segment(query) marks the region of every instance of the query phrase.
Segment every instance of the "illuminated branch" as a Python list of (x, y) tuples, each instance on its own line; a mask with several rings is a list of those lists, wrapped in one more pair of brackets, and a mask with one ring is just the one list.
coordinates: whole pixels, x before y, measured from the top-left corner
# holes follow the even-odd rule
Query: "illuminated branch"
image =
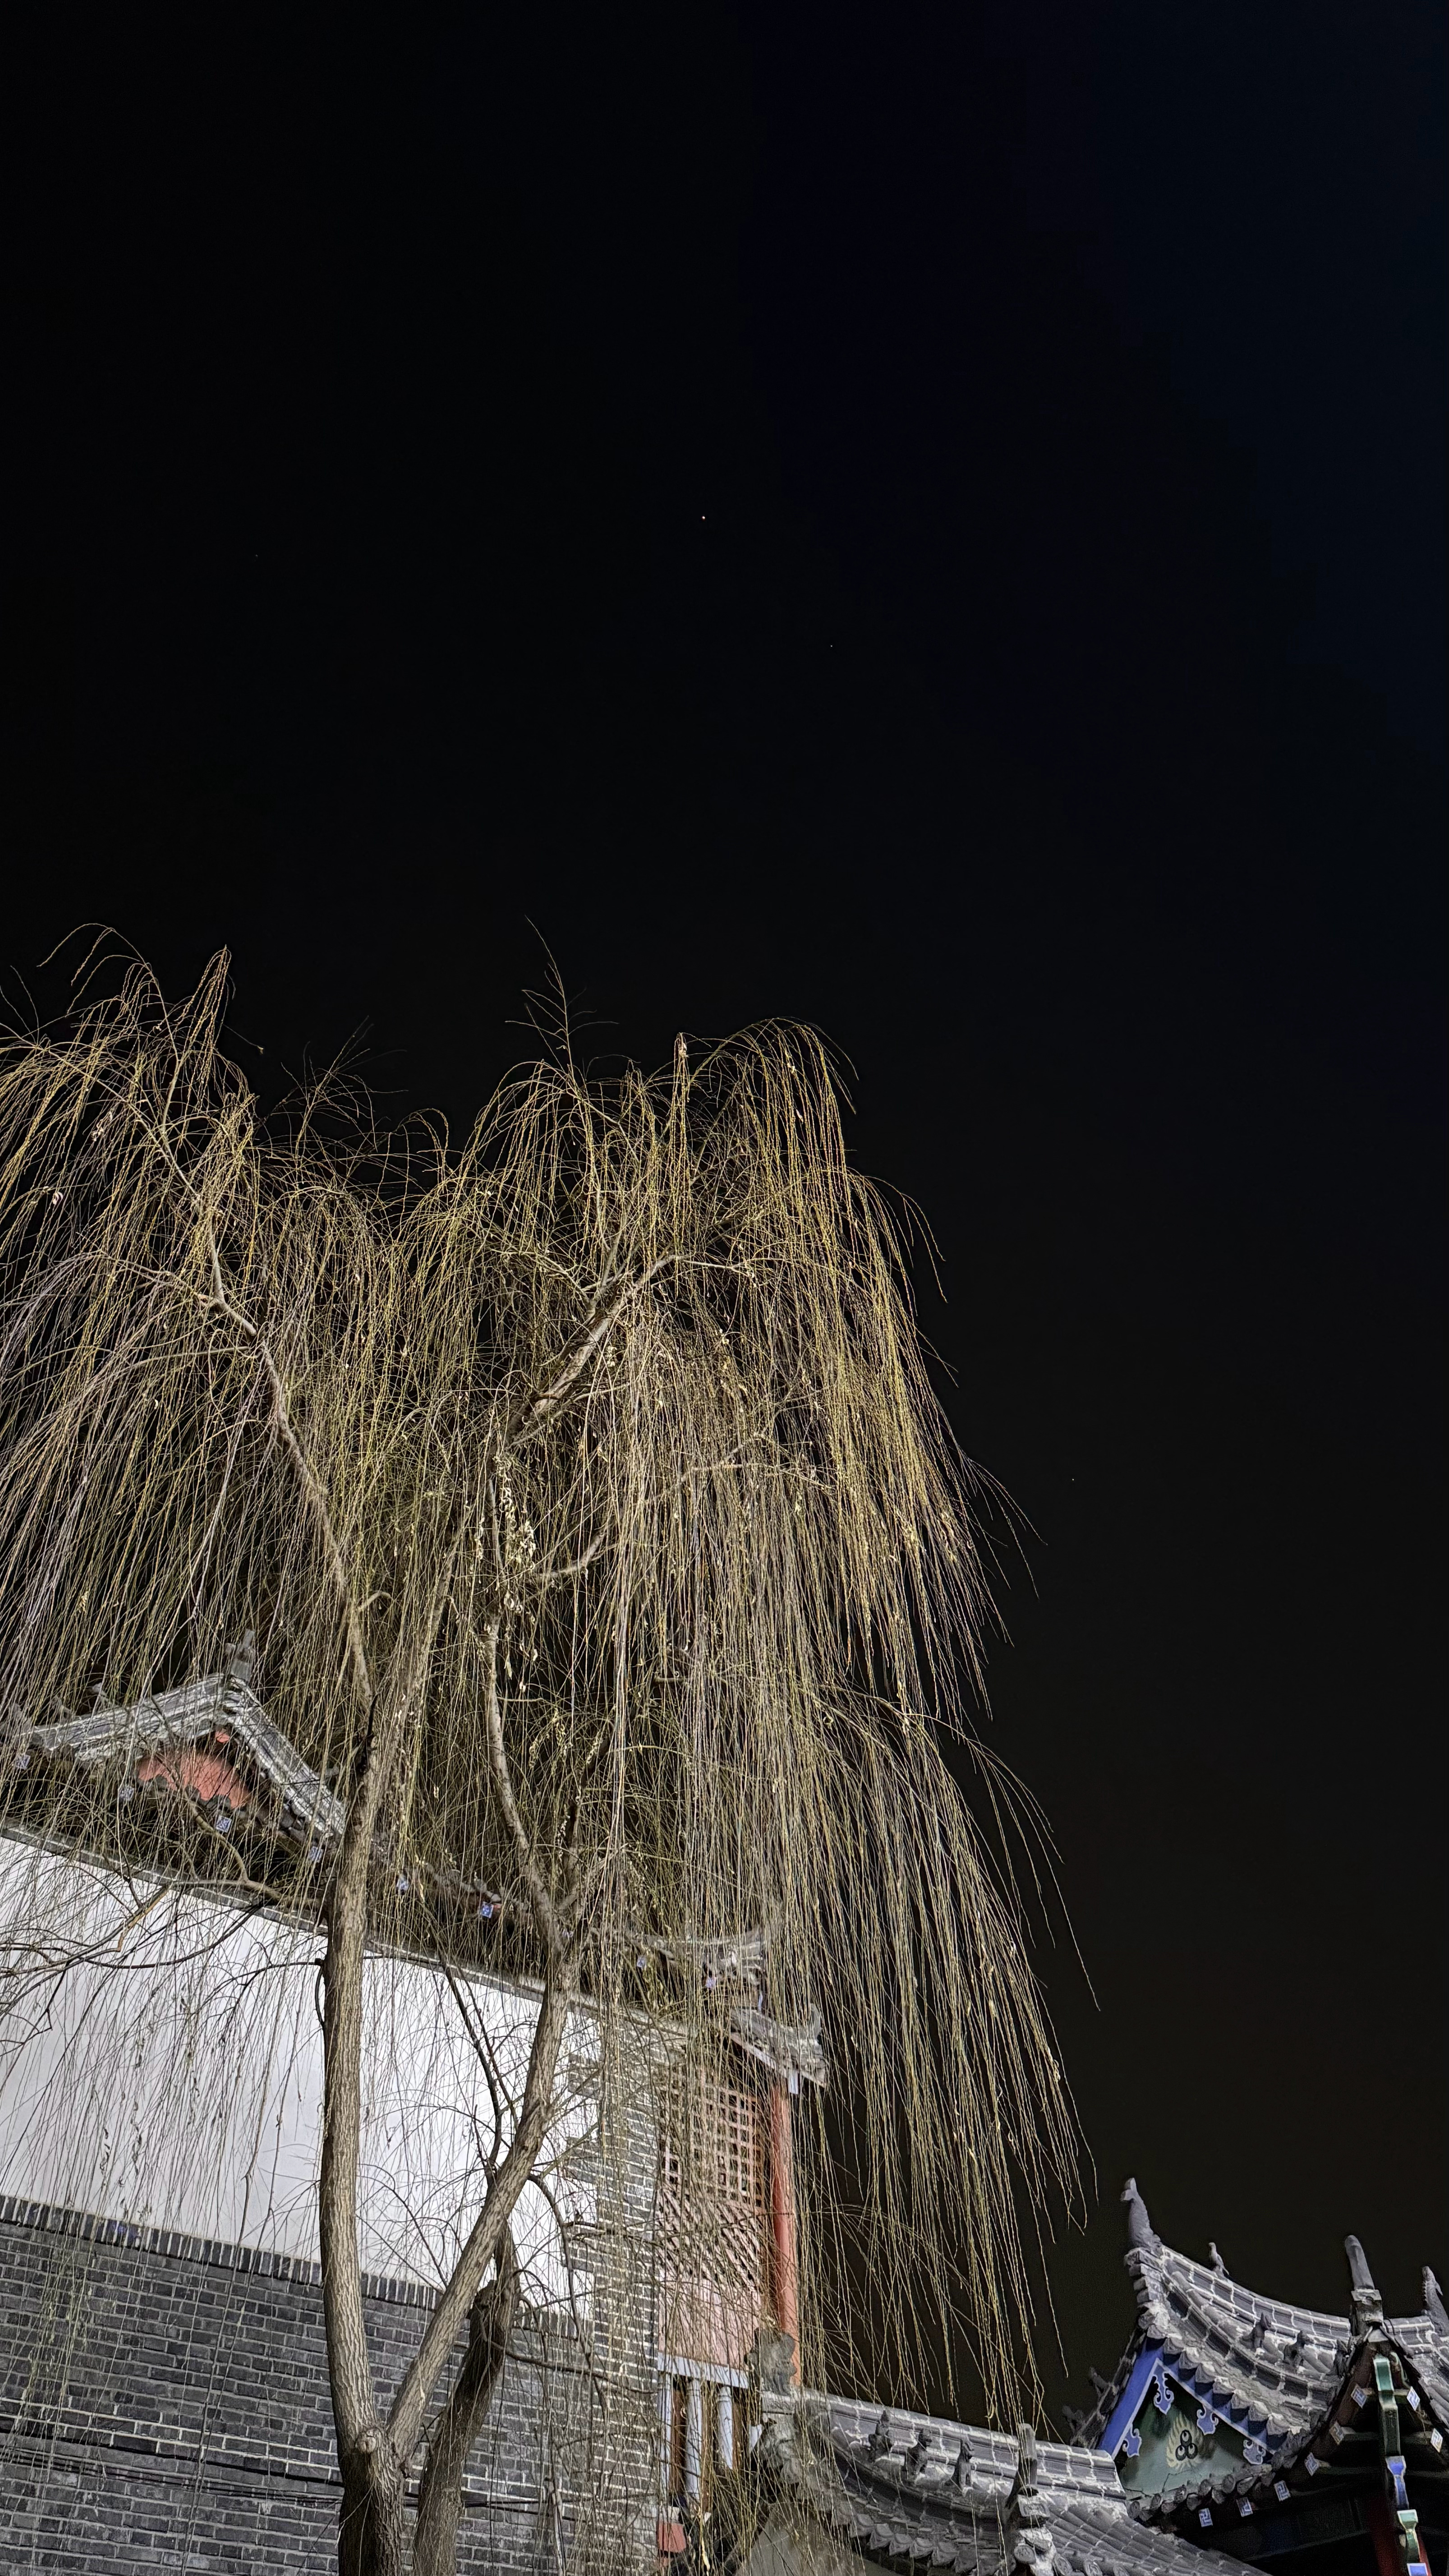
[[(741, 2044), (736, 2011), (850, 2037), (841, 2079), (856, 2169), (843, 2178), (807, 2103), (796, 2114), (801, 2372), (850, 2353), (851, 2315), (828, 2307), (832, 2276), (872, 2281), (872, 2365), (906, 2384), (963, 2329), (1002, 2421), (1034, 2402), (1020, 2375), (1032, 2307), (1019, 2215), (1072, 2181), (1073, 2123), (1001, 1841), (1032, 1817), (1010, 1782), (972, 1756), (992, 1615), (976, 1520), (1001, 1500), (961, 1455), (935, 1400), (891, 1211), (850, 1165), (830, 1057), (810, 1030), (770, 1024), (663, 1070), (591, 1082), (566, 1054), (512, 1076), (461, 1143), (424, 1125), (383, 1137), (363, 1096), (334, 1081), (271, 1125), (221, 1047), (225, 959), (174, 1008), (136, 966), (114, 992), (80, 996), (64, 1030), (0, 1047), (0, 1703), (77, 1707), (99, 1679), (121, 1709), (217, 1666), (229, 1640), (255, 1628), (273, 1725), (338, 1810), (316, 1849), (260, 1797), (237, 1814), (224, 1859), (179, 1798), (122, 1808), (102, 1765), (0, 1762), (0, 1821), (41, 1853), (83, 1854), (133, 1925), (158, 1878), (251, 1894), (303, 1928), (308, 1981), (321, 1947), (324, 2101), (318, 2205), (330, 2388), (344, 2498), (343, 2576), (404, 2576), (407, 2483), (418, 2442), (428, 2445), (428, 2528), (443, 2551), (473, 2436), (507, 2338), (486, 2277), (510, 2261), (512, 2213), (560, 2118), (564, 2032), (587, 2012), (619, 2103), (598, 2144), (610, 2190), (648, 2118), (658, 2049), (716, 2070)], [(367, 1981), (384, 1957), (422, 1958), (448, 1979), (482, 2080), (438, 2025), (427, 2083), (461, 2082), (485, 2195), (387, 2417), (371, 2374), (361, 2285)], [(84, 1904), (62, 1922), (40, 1865), (4, 1880), (0, 2006), (56, 1966), (101, 1978)], [(535, 2017), (515, 2101), (465, 1995), (492, 1955)], [(463, 2331), (483, 2340), (464, 2409), (438, 2396)]]

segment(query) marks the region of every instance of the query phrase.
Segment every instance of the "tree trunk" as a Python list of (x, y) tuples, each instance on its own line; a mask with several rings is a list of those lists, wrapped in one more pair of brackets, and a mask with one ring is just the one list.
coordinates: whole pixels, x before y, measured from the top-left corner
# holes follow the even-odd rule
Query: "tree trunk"
[(517, 2307), (518, 2274), (510, 2236), (500, 2260), (498, 2277), (480, 2292), (470, 2311), (469, 2343), (457, 2382), (430, 2435), (414, 2537), (413, 2576), (454, 2576), (457, 2538), (463, 2510), (463, 2483), (472, 2446), (481, 2430), (504, 2369), (508, 2340)]
[(491, 2180), (486, 2200), (394, 2398), (388, 2428), (400, 2456), (409, 2458), (422, 2438), (431, 2395), (446, 2368), (459, 2335), (479, 2293), (482, 2276), (503, 2256), (511, 2216), (541, 2150), (553, 2104), (554, 2083), (577, 1971), (571, 1958), (560, 1975), (549, 1969), (533, 2039), (518, 2122), (506, 2154)]
[(365, 1781), (348, 1822), (340, 1868), (329, 1899), (323, 1991), (324, 2107), (318, 2202), (324, 2316), (330, 2391), (343, 2489), (339, 2550), (339, 2576), (404, 2576), (403, 2481), (396, 2450), (379, 2421), (366, 2336), (358, 2231), (357, 2183), (361, 2128), (361, 2085), (367, 1841), (378, 1804), (376, 1779)]
[(357, 2195), (361, 2124), (367, 1864), (386, 1769), (375, 1744), (349, 1813), (337, 1872), (327, 1905), (323, 1991), (324, 2105), (318, 2208), (329, 2383), (343, 2489), (339, 2533), (338, 2576), (406, 2576), (405, 2479), (400, 2451), (379, 2419), (366, 2332), (359, 2244)]
[(339, 2530), (338, 2576), (407, 2576), (407, 2547), (405, 2521), (405, 2480), (401, 2463), (385, 2435), (368, 2435), (364, 2443), (342, 2457), (343, 2496)]

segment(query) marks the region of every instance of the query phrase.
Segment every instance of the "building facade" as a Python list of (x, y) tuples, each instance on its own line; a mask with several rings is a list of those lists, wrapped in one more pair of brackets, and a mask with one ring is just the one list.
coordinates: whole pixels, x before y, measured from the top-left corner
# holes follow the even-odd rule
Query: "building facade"
[[(1282, 2562), (1303, 2576), (1449, 2576), (1449, 2316), (1431, 2273), (1419, 2315), (1389, 2319), (1353, 2238), (1346, 2314), (1323, 2316), (1251, 2291), (1161, 2243), (1133, 2183), (1123, 2193), (1138, 2325), (1117, 2369), (1063, 2444), (926, 2417), (798, 2386), (792, 2112), (802, 2087), (827, 2080), (817, 2029), (786, 2030), (765, 2010), (761, 1944), (701, 1944), (684, 1969), (710, 1992), (715, 2045), (704, 2057), (665, 2017), (640, 2018), (635, 2052), (578, 2005), (546, 2149), (517, 2215), (522, 2300), (502, 2380), (468, 2476), (459, 2566), (513, 2576), (707, 2567), (746, 2576), (842, 2576), (847, 2564), (915, 2564), (999, 2576), (1208, 2576), (1200, 2563)], [(334, 2564), (340, 2487), (330, 2419), (314, 2197), (321, 2079), (313, 1925), (230, 1902), (219, 1884), (149, 1892), (25, 1832), (23, 1805), (0, 1849), (8, 1922), (30, 1911), (73, 1962), (65, 1977), (20, 1980), (0, 2062), (0, 2569), (101, 2576), (246, 2567), (250, 2576), (322, 2576)], [(538, 1993), (506, 1960), (456, 1979), (424, 1955), (370, 1961), (361, 2220), (369, 2340), (383, 2405), (417, 2345), (451, 2255), (476, 2215), (485, 2096), (471, 2026), (505, 2080), (526, 2061)], [(29, 1729), (9, 1750), (23, 1779), (61, 1762), (102, 1774), (119, 1803), (184, 1797), (228, 1841), (250, 1808), (289, 1818), (301, 1851), (320, 1858), (337, 1824), (324, 1789), (266, 1718), (237, 1667), (168, 1699)], [(494, 1901), (470, 1894), (484, 1939)]]
[[(322, 2569), (334, 2562), (339, 2484), (330, 2426), (317, 2223), (322, 2074), (315, 1912), (258, 1905), (224, 1878), (118, 1871), (54, 1829), (73, 1780), (79, 1817), (110, 1801), (152, 1852), (173, 1808), (238, 1852), (250, 1833), (288, 1838), (304, 1865), (320, 1866), (341, 1828), (341, 1809), (259, 1706), (242, 1656), (223, 1673), (144, 1703), (30, 1727), (6, 1748), (17, 1788), (0, 1843), (0, 1898), (14, 1972), (38, 1949), (42, 1969), (11, 1974), (0, 2040), (1, 2566), (107, 2571), (145, 2567)], [(761, 2336), (796, 2332), (792, 2102), (826, 2075), (817, 2030), (787, 2030), (763, 2008), (764, 1945), (750, 1937), (639, 1966), (709, 1995), (703, 2035), (658, 2007), (605, 2017), (582, 1995), (571, 2013), (545, 2146), (512, 2220), (520, 2280), (519, 2325), (467, 2487), (461, 2565), (512, 2570), (575, 2563), (647, 2569), (687, 2553), (716, 2484), (740, 2474), (759, 2419), (751, 2410)], [(359, 2236), (378, 2399), (385, 2406), (481, 2205), (489, 2125), (521, 2091), (541, 1993), (494, 1897), (461, 1893), (473, 1952), (466, 1967), (405, 1949), (369, 1956), (366, 1969)]]

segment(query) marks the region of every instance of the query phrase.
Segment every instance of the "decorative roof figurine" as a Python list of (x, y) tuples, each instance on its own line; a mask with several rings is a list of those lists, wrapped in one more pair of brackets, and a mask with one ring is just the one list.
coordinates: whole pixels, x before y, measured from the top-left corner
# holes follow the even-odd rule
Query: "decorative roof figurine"
[(1351, 2284), (1350, 2301), (1350, 2320), (1355, 2338), (1366, 2336), (1384, 2324), (1383, 2300), (1374, 2282), (1362, 2245), (1356, 2236), (1349, 2234), (1344, 2241), (1344, 2249), (1348, 2260)]
[(1018, 2467), (1007, 2519), (1011, 2562), (1037, 2576), (1051, 2576), (1057, 2561), (1046, 2505), (1036, 2487), (1036, 2445), (1034, 2429), (1024, 2423), (1017, 2428)]
[(1144, 2250), (1156, 2250), (1161, 2242), (1151, 2226), (1147, 2210), (1134, 2177), (1129, 2177), (1123, 2187), (1121, 2199), (1126, 2208), (1129, 2247)]

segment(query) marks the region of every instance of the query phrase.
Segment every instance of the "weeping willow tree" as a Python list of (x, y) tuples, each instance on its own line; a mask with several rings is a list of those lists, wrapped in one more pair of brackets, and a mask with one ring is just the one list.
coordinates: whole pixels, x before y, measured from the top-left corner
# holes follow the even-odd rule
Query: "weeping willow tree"
[[(839, 2234), (870, 2291), (874, 2362), (902, 2379), (962, 2320), (996, 2407), (1009, 2409), (1030, 2304), (1018, 2213), (1071, 2173), (1070, 2121), (1012, 1899), (962, 1796), (989, 1609), (974, 1514), (980, 1496), (929, 1389), (891, 1214), (847, 1161), (829, 1060), (811, 1032), (772, 1024), (649, 1076), (586, 1079), (563, 1044), (503, 1086), (464, 1144), (431, 1127), (380, 1137), (358, 1096), (325, 1090), (268, 1119), (221, 1045), (225, 959), (175, 1007), (139, 968), (53, 1031), (12, 1040), (0, 1068), (0, 1699), (16, 1730), (95, 1695), (127, 1706), (212, 1668), (250, 1631), (269, 1714), (338, 1804), (326, 1851), (258, 1831), (221, 1840), (198, 1811), (145, 1829), (111, 1791), (10, 1764), (0, 1791), (33, 1843), (83, 1851), (122, 1888), (209, 1885), (316, 1927), (325, 2078), (317, 2200), (330, 2390), (343, 2485), (340, 2564), (358, 2576), (451, 2568), (468, 2456), (497, 2381), (514, 2299), (511, 2223), (559, 2102), (568, 2016), (585, 2005), (621, 2064), (651, 2022), (712, 2039), (708, 1980), (669, 1979), (659, 1964), (764, 1927), (772, 2014), (822, 2012), (851, 2144), (801, 2133), (803, 2369), (851, 2348)], [(366, 1959), (390, 1948), (441, 1962), (459, 1997), (481, 1914), (502, 1927), (537, 1994), (525, 2066), (479, 2150), (479, 2206), (400, 2384), (381, 2402), (365, 2335), (357, 2208)], [(65, 1962), (35, 1871), (3, 1930), (8, 1975)]]

